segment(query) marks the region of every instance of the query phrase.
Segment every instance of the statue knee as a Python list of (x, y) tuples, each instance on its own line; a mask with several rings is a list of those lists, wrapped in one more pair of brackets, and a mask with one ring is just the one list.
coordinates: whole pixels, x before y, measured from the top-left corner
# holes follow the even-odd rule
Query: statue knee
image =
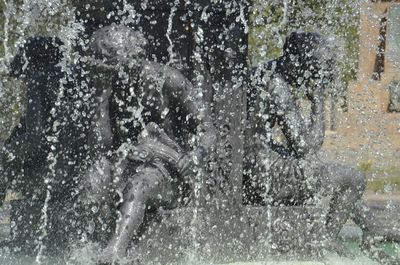
[(157, 169), (153, 168), (143, 168), (134, 176), (132, 180), (128, 186), (128, 195), (129, 200), (136, 200), (145, 201), (149, 199), (153, 196), (157, 196), (156, 192), (162, 184), (163, 180), (163, 176)]
[(364, 173), (354, 168), (337, 164), (330, 164), (328, 167), (328, 178), (332, 178), (334, 187), (340, 191), (348, 191), (356, 195), (361, 196), (365, 190), (366, 186), (366, 178)]
[(360, 171), (356, 169), (352, 169), (354, 170), (354, 174), (353, 176), (355, 184), (356, 182), (355, 186), (357, 187), (357, 191), (362, 195), (364, 192), (366, 188), (366, 178), (365, 173)]
[(112, 183), (111, 167), (112, 167), (111, 163), (106, 157), (102, 157), (91, 166), (89, 168), (87, 172), (84, 176), (86, 182), (88, 187), (88, 193), (95, 198), (98, 198), (98, 200), (103, 200), (110, 196), (110, 190)]
[(366, 188), (366, 178), (364, 173), (354, 168), (347, 168), (347, 170), (346, 170), (348, 173), (346, 177), (348, 182), (347, 186), (348, 185), (351, 186), (351, 191), (356, 193), (357, 195), (362, 196)]

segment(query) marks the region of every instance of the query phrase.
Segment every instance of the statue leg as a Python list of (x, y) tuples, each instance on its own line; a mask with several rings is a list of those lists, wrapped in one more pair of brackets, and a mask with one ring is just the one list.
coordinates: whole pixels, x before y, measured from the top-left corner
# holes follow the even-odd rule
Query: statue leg
[(357, 225), (363, 230), (364, 234), (368, 235), (372, 234), (382, 236), (391, 241), (400, 242), (400, 237), (399, 233), (391, 230), (385, 230), (383, 224), (376, 218), (371, 210), (362, 199), (362, 196), (365, 190), (366, 182), (365, 177), (363, 173), (353, 168), (335, 164), (331, 164), (323, 166), (324, 176), (327, 178), (324, 183), (329, 183), (328, 188), (332, 193), (333, 197), (331, 203), (327, 226), (329, 231), (332, 236), (336, 236), (349, 217), (352, 218)]
[(341, 256), (349, 257), (353, 257), (353, 255), (343, 244), (338, 238), (338, 234), (353, 212), (356, 204), (360, 201), (365, 188), (365, 177), (361, 172), (353, 168), (337, 164), (322, 164), (319, 169), (319, 172), (316, 172), (322, 182), (318, 186), (322, 187), (322, 191), (323, 195), (331, 196), (328, 215), (326, 221), (326, 228), (330, 239), (328, 249), (337, 253)]
[(386, 241), (400, 243), (400, 230), (391, 229), (387, 227), (375, 216), (370, 207), (368, 207), (364, 201), (360, 201), (355, 207), (353, 217), (354, 222), (362, 229), (363, 233), (363, 244), (367, 244), (369, 242), (373, 243), (375, 241), (374, 237), (380, 238)]
[(140, 170), (132, 179), (127, 188), (127, 191), (124, 195), (123, 202), (120, 211), (121, 215), (116, 225), (116, 231), (108, 245), (102, 258), (102, 262), (111, 262), (126, 257), (126, 252), (129, 245), (143, 221), (148, 201), (155, 199), (162, 193), (163, 187), (165, 184), (165, 178), (161, 172), (157, 168), (145, 167)]
[(364, 201), (360, 201), (355, 207), (353, 217), (354, 222), (362, 229), (362, 236), (361, 249), (373, 259), (383, 264), (392, 265), (396, 265), (400, 264), (400, 259), (389, 255), (380, 248), (377, 244), (383, 240), (387, 241), (396, 242), (400, 243), (400, 230), (391, 229), (387, 228), (374, 214)]
[[(84, 209), (83, 211), (88, 214), (85, 217), (95, 223), (96, 230), (92, 233), (90, 233), (90, 239), (99, 242), (107, 243), (111, 235), (111, 228), (113, 227), (115, 220), (114, 214), (116, 208), (114, 187), (112, 171), (112, 163), (106, 156), (99, 156), (89, 167), (83, 177), (84, 186), (83, 184), (84, 203), (80, 205)], [(97, 209), (97, 212), (92, 212), (92, 209)]]
[(88, 191), (88, 195), (92, 201), (98, 201), (96, 202), (105, 201), (110, 201), (110, 190), (112, 183), (112, 178), (111, 173), (112, 169), (112, 165), (108, 158), (102, 156), (89, 167), (87, 172), (84, 177), (89, 190)]
[(374, 236), (385, 234), (395, 241), (400, 239), (399, 232), (382, 231), (383, 226), (373, 214), (371, 210), (361, 198), (365, 190), (366, 182), (365, 177), (363, 173), (353, 168), (336, 164), (323, 165), (322, 170), (324, 175), (326, 186), (331, 193), (332, 198), (326, 226), (329, 234), (332, 238), (333, 244), (339, 254), (344, 254), (349, 253), (337, 242), (337, 236), (341, 229), (349, 218), (352, 218), (358, 226), (362, 229), (363, 233), (362, 247), (372, 258), (377, 260), (384, 264), (398, 264), (399, 261), (395, 259), (378, 248), (374, 247)]
[(321, 187), (326, 187), (326, 191), (333, 197), (330, 203), (330, 209), (327, 218), (327, 223), (326, 225), (328, 232), (332, 238), (336, 238), (341, 229), (349, 218), (351, 213), (353, 213), (356, 205), (360, 203), (361, 199), (366, 187), (365, 178), (363, 173), (353, 168), (337, 164), (327, 164), (322, 167), (321, 174), (323, 178), (323, 183), (326, 183)]

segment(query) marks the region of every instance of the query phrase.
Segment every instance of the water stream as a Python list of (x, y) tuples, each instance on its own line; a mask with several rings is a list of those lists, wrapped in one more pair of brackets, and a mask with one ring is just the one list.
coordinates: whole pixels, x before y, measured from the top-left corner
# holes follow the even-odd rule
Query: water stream
[[(319, 191), (300, 204), (291, 199), (288, 211), (284, 200), (279, 202), (271, 195), (276, 187), (270, 174), (259, 184), (261, 165), (275, 167), (271, 157), (256, 156), (247, 150), (274, 142), (284, 151), (294, 146), (281, 131), (299, 127), (286, 125), (284, 117), (291, 115), (265, 103), (276, 95), (259, 88), (252, 91), (248, 88), (257, 81), (269, 85), (268, 75), (276, 70), (283, 61), (277, 61), (267, 70), (259, 66), (282, 55), (286, 36), (292, 32), (312, 31), (326, 36), (338, 58), (336, 78), (341, 79), (322, 95), (345, 106), (351, 100), (357, 62), (356, 38), (361, 36), (357, 29), (362, 1), (334, 1), (330, 4), (318, 4), (311, 1), (253, 1), (251, 5), (246, 0), (224, 1), (138, 1), (3, 0), (1, 21), (0, 104), (5, 106), (0, 118), (1, 147), (11, 133), (31, 124), (25, 111), (34, 100), (27, 91), (37, 83), (41, 84), (43, 98), (42, 107), (49, 113), (41, 120), (43, 137), (31, 156), (27, 150), (22, 161), (11, 153), (1, 158), (6, 165), (16, 163), (6, 176), (0, 175), (2, 185), (7, 186), (7, 198), (0, 212), (1, 241), (0, 264), (94, 264), (130, 212), (124, 215), (124, 206), (135, 200), (135, 196), (126, 196), (136, 181), (129, 178), (150, 165), (161, 172), (168, 182), (154, 198), (143, 204), (142, 225), (134, 232), (125, 257), (120, 264), (135, 264), (135, 258), (169, 254), (168, 259), (182, 259), (188, 264), (214, 264), (251, 265), (266, 264), (301, 265), (378, 264), (359, 251), (354, 239), (346, 239), (347, 249), (357, 254), (354, 260), (333, 255), (331, 250), (319, 250), (326, 246), (327, 231), (319, 230), (311, 243), (306, 241), (314, 226), (324, 227), (329, 204), (319, 198)], [(382, 194), (395, 197), (372, 207), (386, 223), (398, 229), (400, 224), (393, 219), (400, 204), (397, 199), (400, 184), (397, 164), (381, 170), (354, 158), (349, 164), (372, 174), (386, 174), (385, 178), (368, 178), (370, 185), (385, 182)], [(299, 117), (305, 126), (289, 136), (296, 138), (316, 123), (314, 101), (304, 86), (318, 86), (318, 82), (305, 84), (312, 70), (296, 73), (302, 76), (296, 80), (300, 91), (289, 90), (278, 95), (283, 98), (275, 107), (284, 106), (286, 98), (296, 98), (295, 108), (306, 107)], [(307, 174), (332, 157), (341, 163), (358, 148), (349, 143), (348, 153), (341, 147), (326, 150), (321, 147), (311, 156), (301, 159), (297, 169), (289, 168), (301, 154), (286, 153), (281, 157), (290, 157), (290, 164), (275, 168), (285, 174)], [(292, 243), (297, 240), (310, 254), (280, 258), (276, 262), (274, 252), (280, 251), (274, 232), (282, 220), (290, 227), (300, 206), (305, 209), (300, 215), (307, 216)], [(46, 51), (54, 44), (61, 58), (57, 64), (50, 65), (58, 57), (37, 51), (23, 53), (22, 72), (37, 63), (37, 69), (19, 76), (25, 82), (16, 82), (8, 75), (13, 60), (21, 47), (40, 36), (54, 38), (44, 46)], [(142, 143), (155, 132), (148, 129), (150, 121), (158, 122), (169, 138), (160, 140), (160, 130), (157, 135), (160, 148), (173, 142), (180, 156), (178, 161), (160, 161), (153, 150), (140, 149)], [(179, 184), (183, 149), (197, 168)], [(247, 202), (244, 178), (249, 175), (255, 179), (252, 184), (258, 192), (251, 203)], [(325, 133), (325, 141), (329, 144), (349, 136), (352, 130)], [(95, 32), (108, 25), (110, 29), (97, 47), (108, 51), (102, 54), (94, 48)], [(164, 191), (171, 186), (186, 195), (166, 204), (157, 203), (172, 194)], [(264, 135), (256, 133), (255, 142), (248, 141), (248, 131), (257, 127), (248, 120), (252, 117), (263, 125), (257, 124)], [(214, 138), (205, 139), (208, 126), (213, 129), (217, 140), (206, 151), (202, 144)], [(114, 25), (123, 25), (132, 30), (115, 37), (111, 46), (106, 38), (121, 30)], [(359, 119), (345, 110), (332, 108), (331, 112), (337, 111), (344, 117), (342, 123)], [(398, 243), (388, 244), (382, 246), (392, 256), (399, 256)], [(224, 257), (219, 248), (248, 263), (235, 263), (234, 258)], [(303, 184), (322, 190), (325, 183), (317, 185), (307, 178)], [(285, 73), (292, 73), (301, 66), (301, 60), (287, 68)], [(45, 71), (59, 73), (40, 80), (37, 74)], [(195, 151), (209, 154), (202, 165)], [(387, 153), (377, 145), (375, 160)], [(261, 100), (257, 104), (249, 105), (256, 93)], [(278, 209), (284, 209), (285, 217), (276, 217)], [(324, 122), (338, 115), (325, 113)], [(33, 139), (17, 142), (33, 146)], [(160, 256), (153, 264), (165, 264)], [(43, 92), (51, 83), (53, 92)], [(107, 127), (99, 117), (107, 116)], [(254, 80), (261, 72), (266, 74), (259, 80)], [(258, 166), (246, 168), (248, 161)], [(113, 179), (106, 183), (108, 171)], [(290, 236), (291, 227), (282, 232)], [(317, 136), (309, 144), (314, 145), (318, 140)], [(149, 182), (139, 186), (146, 190)], [(398, 136), (392, 136), (397, 147)], [(355, 113), (364, 113), (361, 107)], [(321, 212), (318, 219), (313, 215)], [(295, 55), (290, 60), (299, 60)]]

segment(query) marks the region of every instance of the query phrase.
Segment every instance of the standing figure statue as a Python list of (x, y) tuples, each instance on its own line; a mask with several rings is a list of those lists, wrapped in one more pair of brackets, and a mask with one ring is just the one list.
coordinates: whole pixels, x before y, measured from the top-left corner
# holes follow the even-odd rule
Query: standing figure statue
[[(342, 255), (347, 253), (337, 239), (339, 232), (348, 219), (352, 218), (363, 231), (363, 247), (370, 249), (375, 234), (385, 234), (387, 239), (398, 240), (399, 238), (387, 231), (378, 231), (379, 226), (372, 217), (369, 209), (360, 201), (365, 188), (365, 176), (359, 171), (348, 166), (320, 161), (317, 153), (321, 148), (324, 141), (325, 126), (324, 121), (324, 93), (327, 87), (333, 82), (335, 75), (335, 58), (326, 40), (320, 35), (316, 33), (302, 33), (294, 32), (287, 37), (283, 50), (283, 55), (279, 58), (260, 65), (253, 71), (251, 87), (248, 93), (249, 127), (248, 145), (245, 178), (244, 183), (247, 203), (253, 204), (292, 205), (304, 205), (311, 201), (317, 194), (332, 196), (327, 217), (326, 227), (332, 243), (331, 247)], [(305, 96), (311, 103), (311, 110), (309, 122), (304, 119), (298, 101), (301, 95)], [(275, 125), (279, 128), (286, 139), (286, 144), (278, 143), (272, 136), (272, 130)], [(383, 252), (378, 253), (384, 257)]]
[(48, 203), (49, 217), (48, 224), (51, 229), (45, 241), (57, 240), (58, 245), (52, 249), (64, 248), (68, 243), (69, 238), (61, 227), (65, 228), (66, 218), (57, 219), (72, 203), (74, 197), (71, 192), (75, 191), (79, 165), (84, 155), (85, 138), (83, 134), (84, 127), (80, 123), (81, 118), (75, 119), (71, 116), (75, 112), (81, 113), (77, 103), (81, 99), (76, 94), (72, 96), (68, 91), (74, 91), (74, 84), (68, 81), (66, 71), (62, 71), (62, 62), (64, 58), (62, 50), (63, 43), (58, 37), (51, 37), (35, 36), (27, 39), (20, 45), (15, 56), (11, 62), (9, 75), (21, 80), (26, 88), (27, 103), (25, 112), (7, 140), (1, 150), (1, 190), (12, 189), (22, 195), (23, 199), (19, 203), (19, 207), (12, 208), (12, 218), (16, 215), (15, 226), (12, 230), (14, 243), (18, 245), (20, 250), (28, 253), (34, 250), (34, 241), (39, 237), (40, 229), (31, 229), (32, 226), (39, 226), (42, 207), (45, 201), (47, 185), (51, 187)]
[(90, 140), (94, 155), (100, 163), (94, 163), (86, 178), (91, 179), (93, 195), (101, 199), (111, 200), (110, 193), (112, 189), (120, 194), (120, 216), (116, 224), (116, 229), (99, 262), (109, 263), (126, 257), (128, 247), (134, 238), (143, 222), (147, 209), (163, 207), (172, 208), (185, 201), (185, 186), (194, 182), (184, 178), (196, 171), (201, 165), (216, 140), (216, 134), (201, 93), (197, 93), (193, 86), (179, 71), (167, 66), (146, 60), (145, 54), (147, 41), (141, 33), (125, 26), (111, 25), (98, 30), (91, 36), (90, 49), (93, 53), (92, 62), (92, 84), (99, 93), (96, 120), (93, 124), (93, 133)]
[[(2, 185), (2, 189), (10, 188), (10, 184), (13, 182), (19, 187), (24, 195), (34, 192), (35, 188), (31, 188), (41, 183), (40, 179), (41, 174), (45, 174), (45, 169), (46, 158), (50, 148), (46, 139), (46, 133), (50, 127), (49, 121), (50, 111), (56, 99), (57, 91), (53, 88), (58, 85), (56, 80), (61, 76), (61, 68), (56, 66), (61, 62), (62, 55), (59, 51), (59, 46), (63, 44), (59, 39), (46, 37), (33, 37), (26, 40), (24, 44), (19, 47), (17, 54), (12, 61), (10, 66), (9, 75), (12, 77), (21, 79), (26, 87), (26, 95), (28, 99), (25, 113), (21, 118), (2, 148), (2, 177), (8, 180)], [(20, 178), (23, 173), (29, 177), (25, 179)]]
[(28, 182), (23, 184), (23, 192), (29, 193), (33, 191), (32, 187), (40, 181), (34, 177), (35, 173), (44, 174), (43, 169), (50, 146), (46, 139), (46, 133), (48, 133), (50, 126), (50, 112), (56, 101), (59, 84), (58, 81), (61, 76), (61, 69), (58, 65), (61, 61), (62, 55), (59, 49), (62, 43), (58, 38), (44, 37), (31, 37), (26, 40), (24, 44), (20, 46), (10, 66), (9, 75), (12, 77), (21, 79), (26, 88), (27, 104), (25, 113), (6, 141), (2, 151), (3, 157), (3, 166), (10, 183), (13, 182), (20, 183), (22, 179), (18, 179), (21, 172), (31, 176), (24, 180)]

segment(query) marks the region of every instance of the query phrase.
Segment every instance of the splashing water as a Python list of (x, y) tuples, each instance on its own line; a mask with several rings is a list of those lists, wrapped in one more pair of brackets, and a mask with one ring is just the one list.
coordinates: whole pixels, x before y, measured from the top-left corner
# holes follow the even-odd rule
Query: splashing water
[[(49, 81), (34, 80), (40, 71), (45, 71), (56, 55), (46, 57), (44, 64), (24, 75), (28, 80), (18, 87), (9, 84), (9, 68), (18, 49), (31, 36), (57, 36), (63, 44), (59, 48), (62, 60), (49, 68), (61, 70), (58, 87), (52, 87), (55, 101), (41, 103), (49, 113), (43, 120), (44, 147), (38, 145), (29, 160), (10, 154), (4, 161), (13, 165), (8, 194), (26, 202), (40, 200), (40, 209), (11, 209), (11, 238), (26, 234), (20, 241), (0, 250), (0, 264), (96, 264), (113, 241), (123, 222), (131, 217), (124, 207), (142, 195), (145, 199), (140, 226), (132, 234), (126, 252), (119, 264), (134, 264), (138, 260), (157, 260), (153, 264), (165, 264), (163, 258), (182, 260), (187, 264), (217, 264), (248, 265), (269, 264), (296, 265), (377, 264), (358, 253), (354, 260), (332, 255), (332, 249), (322, 250), (330, 236), (326, 229), (330, 212), (345, 205), (320, 202), (338, 175), (351, 175), (351, 185), (361, 175), (373, 175), (384, 195), (398, 193), (398, 163), (392, 159), (393, 167), (381, 170), (365, 164), (363, 173), (353, 167), (360, 161), (357, 151), (375, 153), (374, 159), (384, 161), (378, 157), (397, 157), (397, 136), (383, 131), (387, 124), (398, 124), (396, 113), (387, 114), (376, 106), (385, 105), (379, 101), (341, 112), (343, 128), (337, 132), (325, 131), (326, 115), (332, 124), (338, 115), (325, 113), (323, 100), (327, 97), (333, 102), (346, 102), (356, 97), (353, 90), (368, 92), (370, 98), (384, 90), (385, 82), (374, 85), (361, 79), (360, 89), (351, 83), (358, 62), (355, 41), (365, 33), (358, 31), (361, 1), (322, 3), (283, 1), (255, 1), (250, 5), (246, 0), (220, 1), (147, 1), (2, 0), (2, 45), (0, 99), (5, 108), (1, 113), (1, 144), (10, 140), (9, 130), (18, 131), (30, 122), (23, 111), (33, 101), (26, 92), (36, 82), (42, 82), (44, 91)], [(118, 24), (143, 34), (148, 44), (143, 55), (139, 55), (142, 43), (129, 43), (123, 34), (111, 44), (122, 48), (114, 52), (106, 41), (100, 42), (98, 51), (92, 48), (94, 32), (101, 28), (110, 27), (104, 38), (111, 36)], [(146, 128), (151, 121), (162, 127), (155, 144), (161, 149), (171, 143), (181, 151), (179, 162), (157, 158), (157, 151), (136, 152), (153, 133)], [(331, 39), (338, 63), (334, 76), (341, 80), (330, 87), (326, 78), (331, 58), (314, 47), (312, 41), (320, 33)], [(378, 138), (376, 142), (348, 138), (352, 128), (369, 123), (365, 113), (379, 121), (378, 112), (388, 121), (378, 129), (365, 127), (362, 138)], [(399, 200), (391, 198), (372, 208), (374, 218), (378, 207), (386, 226), (399, 227), (393, 223)], [(155, 181), (159, 194), (129, 194), (137, 185), (146, 192), (153, 179), (137, 184), (138, 172), (156, 172), (164, 177)], [(294, 54), (284, 55), (297, 44), (284, 46), (293, 32), (314, 32), (313, 37)], [(352, 203), (363, 184), (353, 190), (342, 185), (343, 196), (329, 195)], [(186, 154), (197, 167), (191, 175), (179, 175)], [(387, 13), (381, 14), (381, 34), (386, 33), (385, 22), (395, 8), (388, 2)], [(352, 167), (326, 163), (325, 153), (336, 161), (346, 160)], [(279, 255), (295, 252), (296, 244), (303, 252), (297, 259), (310, 261), (292, 261), (296, 256)], [(33, 58), (24, 53), (24, 70), (43, 59), (27, 63)], [(381, 149), (379, 141), (388, 135), (393, 142)], [(376, 68), (384, 46), (391, 45), (384, 42), (377, 50)], [(398, 244), (393, 244), (389, 252), (398, 257)], [(21, 230), (26, 221), (36, 233)], [(21, 124), (15, 125), (16, 116), (22, 112)], [(30, 188), (27, 178), (38, 178)], [(328, 86), (317, 98), (320, 86)], [(375, 174), (383, 174), (382, 186)], [(104, 184), (106, 178), (109, 171), (112, 181)], [(38, 173), (33, 171), (43, 165), (45, 169)], [(96, 119), (105, 118), (108, 127)], [(19, 257), (26, 250), (31, 257)], [(98, 189), (90, 194), (93, 182)], [(372, 105), (376, 109), (363, 111)], [(214, 135), (204, 140), (212, 130)], [(43, 154), (43, 161), (35, 161)], [(170, 139), (162, 138), (164, 132)]]

